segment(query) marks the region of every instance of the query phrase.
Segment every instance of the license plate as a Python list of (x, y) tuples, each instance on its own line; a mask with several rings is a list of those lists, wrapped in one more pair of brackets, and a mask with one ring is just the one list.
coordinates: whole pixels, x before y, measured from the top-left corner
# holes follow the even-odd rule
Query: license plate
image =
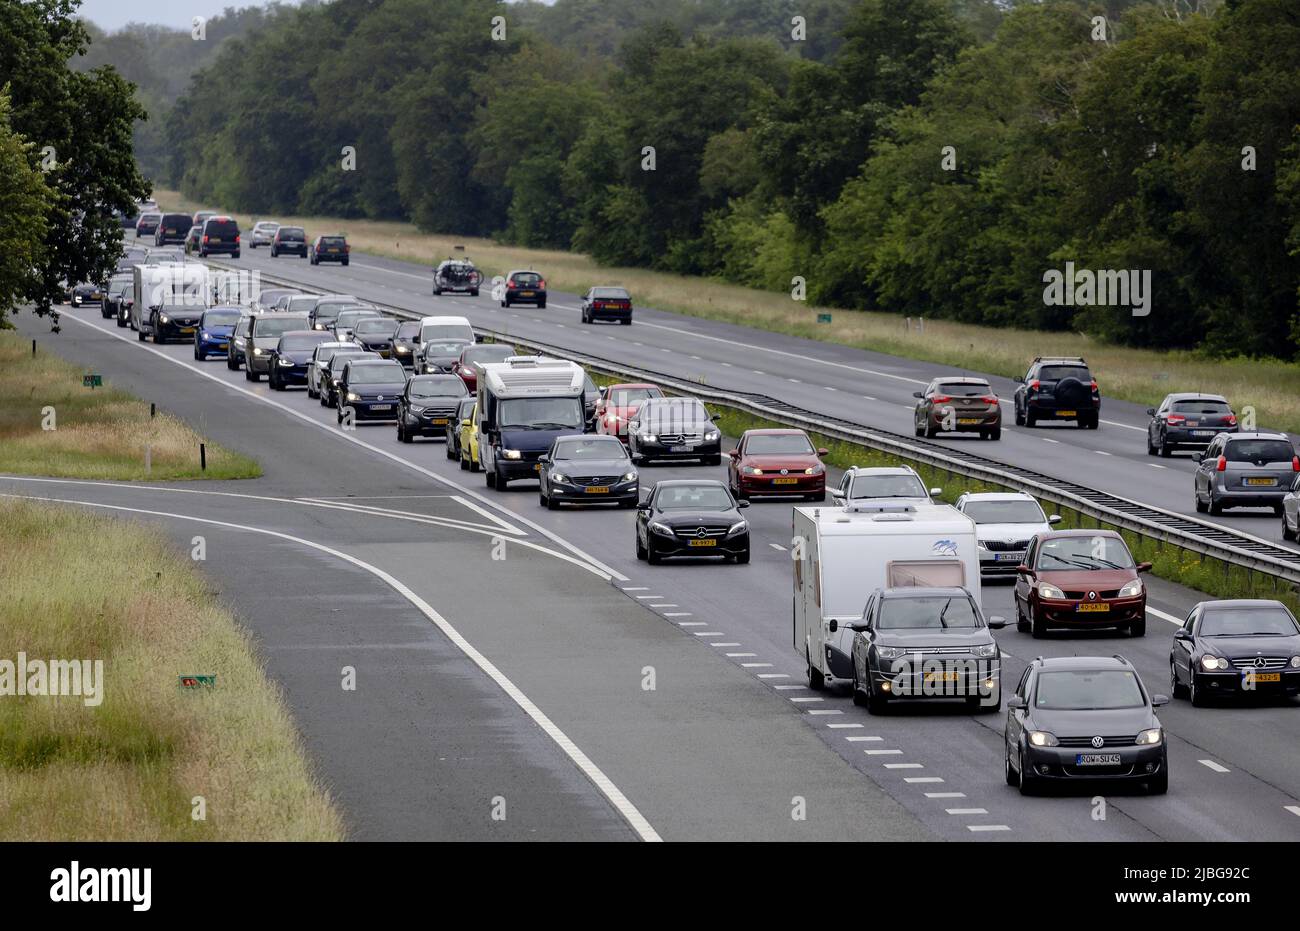
[(166, 228), (164, 232), (166, 234), (174, 234), (178, 232), (176, 229), (170, 228)]
[(1265, 478), (1249, 477), (1244, 480), (1244, 484), (1254, 486), (1272, 486), (1276, 484), (1276, 480), (1273, 478)]
[(371, 411), (386, 411), (392, 409), (392, 405), (386, 404), (375, 404), (370, 406)]
[(606, 494), (610, 491), (608, 486), (590, 486), (585, 488), (585, 494)]
[(1073, 410), (1061, 410), (1057, 412), (1058, 416), (1066, 418), (1073, 417), (1077, 416), (1077, 411)]
[(432, 425), (439, 425), (444, 426), (448, 424), (449, 420), (448, 418), (436, 418), (432, 420)]
[(976, 425), (981, 422), (979, 418), (959, 418), (957, 422), (960, 425)]
[(541, 470), (541, 465), (542, 464), (538, 463), (534, 465), (534, 470), (540, 472)]
[(1215, 435), (1215, 432), (1211, 430), (1194, 430), (1192, 432), (1194, 436), (1201, 437), (1211, 437)]
[(1111, 606), (1107, 603), (1082, 603), (1077, 606), (1078, 613), (1102, 613), (1109, 612)]
[(670, 449), (671, 452), (678, 453), (691, 452), (692, 447), (688, 445), (680, 445), (676, 446), (671, 446)]
[(193, 334), (195, 331), (195, 327), (182, 327), (180, 331), (183, 334)]
[(924, 682), (955, 682), (959, 681), (958, 671), (953, 671), (929, 671), (924, 673)]
[(713, 539), (694, 539), (689, 541), (689, 546), (694, 547), (716, 547), (717, 541)]
[(328, 253), (337, 253), (339, 250), (336, 248), (327, 248), (325, 251)]
[(1095, 765), (1119, 765), (1122, 757), (1118, 754), (1076, 754), (1076, 765), (1080, 766)]
[(535, 292), (531, 291), (523, 291), (519, 293), (523, 297), (531, 297), (535, 296)]
[(1243, 679), (1246, 684), (1265, 683), (1281, 683), (1281, 673), (1252, 673), (1248, 672), (1243, 674)]
[(998, 553), (994, 555), (994, 561), (999, 562), (1018, 562), (1024, 559), (1025, 552), (1017, 552), (1005, 553)]
[(790, 485), (797, 484), (798, 480), (797, 478), (775, 478), (772, 484), (783, 485)]

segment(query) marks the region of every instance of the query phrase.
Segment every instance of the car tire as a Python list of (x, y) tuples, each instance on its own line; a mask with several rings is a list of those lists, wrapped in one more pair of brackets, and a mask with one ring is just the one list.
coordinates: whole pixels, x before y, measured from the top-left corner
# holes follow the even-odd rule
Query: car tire
[(350, 264), (348, 259), (344, 259), (343, 261), (342, 259), (342, 264), (345, 268), (346, 267)]
[(719, 466), (721, 463), (721, 454), (708, 457), (703, 461), (706, 466)]
[(1206, 513), (1207, 509), (1206, 504), (1201, 499), (1199, 492), (1194, 490), (1194, 497), (1195, 511), (1198, 513)]
[(1130, 622), (1128, 626), (1128, 635), (1131, 637), (1144, 637), (1146, 630), (1146, 621), (1145, 616), (1140, 619)]
[(469, 292), (470, 297), (478, 297), (480, 293), (477, 288)]
[(583, 324), (589, 324), (590, 320), (586, 311), (584, 310), (581, 315), (581, 320), (579, 321)]
[(1294, 541), (1297, 539), (1297, 535), (1296, 531), (1290, 529), (1286, 517), (1285, 510), (1283, 510), (1281, 524), (1282, 522), (1282, 539), (1288, 541)]
[(647, 561), (647, 551), (644, 545), (642, 544), (639, 533), (635, 533), (635, 548), (636, 558), (640, 561)]
[(1030, 412), (1026, 411), (1024, 422), (1024, 426), (1028, 428), (1034, 428), (1037, 424), (1037, 418)]
[(471, 467), (469, 460), (467, 458), (461, 457), (459, 463), (461, 470), (466, 471), (470, 471)]
[(1146, 450), (1148, 456), (1156, 456), (1158, 451), (1156, 447), (1152, 442), (1149, 431), (1146, 438)]
[(825, 502), (827, 495), (826, 490), (823, 488), (820, 492), (808, 495), (808, 500), (815, 502)]
[(621, 325), (632, 325), (632, 320), (630, 317), (619, 321)]
[(249, 368), (245, 368), (245, 374), (246, 380), (252, 382), (260, 382), (260, 374), (254, 372)]
[(914, 435), (917, 437), (922, 437), (924, 434), (924, 429), (921, 425), (914, 422)]
[(1019, 752), (1019, 787), (1021, 796), (1030, 796), (1036, 794), (1038, 783), (1038, 777), (1031, 775), (1025, 764), (1023, 752)]
[(1005, 746), (1006, 742), (1004, 736), (1004, 776), (1007, 786), (1018, 787), (1020, 782), (1019, 775), (1011, 764), (1009, 747)]
[(656, 551), (652, 540), (647, 540), (647, 544), (646, 548), (647, 552), (647, 562), (652, 565), (658, 565), (662, 563), (662, 558)]
[(1186, 699), (1188, 695), (1187, 687), (1179, 682), (1177, 675), (1175, 663), (1171, 659), (1170, 664), (1170, 688), (1173, 699)]
[(852, 698), (854, 706), (865, 707), (867, 703), (867, 699), (861, 690), (857, 676), (856, 663), (852, 683)]
[(1019, 601), (1013, 597), (1014, 608), (1016, 615), (1016, 627), (1019, 632), (1028, 634), (1031, 630), (1030, 622), (1025, 618), (1020, 609)]
[(198, 344), (196, 343), (193, 351), (194, 359), (198, 361), (203, 361), (204, 355), (200, 352)]
[(496, 489), (496, 481), (497, 475), (494, 469), (491, 471), (487, 471), (485, 475), (485, 483), (488, 488)]
[(1217, 516), (1222, 515), (1224, 509), (1222, 504), (1216, 500), (1212, 492), (1209, 497), (1208, 508), (1208, 513), (1213, 516)]
[(268, 370), (267, 380), (270, 389), (274, 391), (280, 390), (275, 368), (273, 367)]
[(560, 504), (552, 495), (547, 495), (545, 499), (545, 503), (548, 510), (553, 511), (559, 510)]
[(140, 343), (146, 341), (146, 335), (143, 329), (137, 329), (137, 338)]
[(1025, 415), (1020, 410), (1018, 406), (1015, 406), (1014, 421), (1016, 426), (1025, 426)]
[(399, 442), (405, 443), (409, 444), (413, 442), (413, 438), (409, 432), (399, 420), (397, 427), (397, 434)]
[(546, 309), (547, 305), (546, 301), (544, 300), (537, 305), (539, 309)]
[(882, 694), (869, 691), (867, 701), (867, 709), (869, 714), (876, 716), (887, 714), (889, 709), (889, 699)]
[(1195, 707), (1204, 707), (1207, 703), (1204, 691), (1196, 687), (1196, 675), (1193, 669), (1189, 676), (1188, 693), (1188, 698), (1191, 704)]
[(164, 339), (159, 329), (155, 328), (152, 334), (152, 340), (155, 345), (161, 345), (164, 343)]
[(820, 691), (825, 689), (825, 678), (821, 671), (812, 666), (809, 655), (806, 648), (805, 654), (806, 664), (806, 677), (809, 688), (815, 691)]
[(1035, 639), (1041, 639), (1047, 634), (1046, 625), (1035, 615), (1031, 614), (1030, 620), (1031, 636)]
[(500, 306), (503, 308), (509, 308), (511, 305), (509, 299), (502, 299), (500, 302)]
[(1284, 516), (1284, 508), (1283, 503), (1279, 502), (1273, 505), (1274, 516)]
[(237, 370), (238, 366), (234, 357), (228, 348), (226, 362), (227, 370)]
[(449, 438), (445, 443), (445, 452), (447, 460), (452, 460), (459, 459), (459, 450), (456, 449), (452, 441)]
[(749, 499), (749, 494), (740, 490), (739, 488), (731, 488), (732, 496), (738, 501)]
[(1169, 458), (1172, 456), (1173, 448), (1166, 442), (1162, 442), (1160, 445), (1158, 451), (1161, 458)]
[(923, 427), (923, 436), (927, 439), (933, 439), (937, 434), (937, 429), (931, 424), (927, 417), (927, 420)]

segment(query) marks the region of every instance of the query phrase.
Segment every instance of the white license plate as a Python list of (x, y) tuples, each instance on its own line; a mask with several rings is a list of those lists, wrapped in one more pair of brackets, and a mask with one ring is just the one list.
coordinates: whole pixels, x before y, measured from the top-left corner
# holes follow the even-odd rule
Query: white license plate
[(1122, 762), (1120, 754), (1076, 754), (1076, 765), (1080, 766), (1099, 765), (1097, 766), (1114, 765), (1118, 765)]
[(994, 561), (1001, 562), (1019, 562), (1023, 560), (1025, 552), (1017, 552), (1005, 553), (998, 553), (994, 555)]
[(370, 406), (370, 410), (375, 411), (384, 411), (391, 410), (393, 406), (388, 404), (374, 404)]
[(1197, 437), (1211, 437), (1215, 435), (1215, 432), (1211, 430), (1195, 430), (1191, 433)]
[(670, 446), (670, 452), (679, 453), (690, 452), (693, 446), (687, 445)]

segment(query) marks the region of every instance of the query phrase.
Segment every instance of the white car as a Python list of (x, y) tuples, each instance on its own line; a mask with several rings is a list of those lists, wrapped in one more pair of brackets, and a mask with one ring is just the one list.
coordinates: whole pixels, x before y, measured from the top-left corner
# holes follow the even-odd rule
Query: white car
[(896, 467), (852, 467), (845, 471), (838, 488), (830, 490), (831, 496), (844, 505), (861, 506), (874, 504), (884, 508), (935, 503), (933, 499), (943, 492), (939, 487), (927, 489), (916, 471), (908, 466), (904, 465)]
[(270, 246), (280, 226), (279, 222), (269, 221), (258, 221), (251, 229), (249, 242), (250, 248), (256, 248), (260, 245)]
[(1035, 535), (1048, 531), (1061, 520), (1059, 515), (1046, 516), (1037, 501), (1027, 493), (1012, 492), (1008, 493), (965, 493), (958, 500), (955, 507), (975, 521), (981, 576), (1014, 576), (1017, 568), (1023, 561), (1029, 543)]

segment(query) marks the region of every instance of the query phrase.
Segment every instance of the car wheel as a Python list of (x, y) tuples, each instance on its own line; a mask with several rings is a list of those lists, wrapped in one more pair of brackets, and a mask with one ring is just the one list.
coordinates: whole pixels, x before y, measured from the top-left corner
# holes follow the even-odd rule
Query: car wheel
[(1191, 704), (1195, 707), (1204, 707), (1207, 703), (1205, 695), (1202, 690), (1197, 688), (1197, 677), (1194, 670), (1189, 673), (1188, 693), (1188, 697)]
[(867, 703), (868, 713), (872, 715), (882, 715), (888, 712), (889, 699), (882, 693), (878, 694), (869, 690), (868, 694)]
[(1179, 699), (1185, 699), (1188, 695), (1187, 687), (1179, 682), (1177, 675), (1177, 666), (1171, 658), (1170, 665), (1170, 686), (1172, 697)]
[(1147, 781), (1148, 794), (1159, 795), (1167, 794), (1168, 788), (1168, 780), (1167, 761), (1162, 766), (1161, 771), (1154, 777)]
[(1222, 504), (1215, 499), (1212, 492), (1210, 493), (1208, 507), (1208, 512), (1212, 515), (1217, 516), (1222, 514), (1224, 509)]
[(914, 422), (914, 435), (917, 437), (922, 437), (924, 434), (924, 428), (918, 423)]
[(1010, 757), (1010, 752), (1004, 737), (1004, 758), (1005, 780), (1007, 785), (1014, 787), (1018, 786), (1020, 782), (1019, 774), (1015, 770), (1011, 764)]
[(202, 361), (204, 355), (200, 352), (197, 342), (194, 346), (193, 353), (195, 360)]
[(1162, 442), (1159, 447), (1158, 451), (1160, 456), (1164, 458), (1169, 458), (1172, 456), (1173, 448), (1166, 442)]
[(825, 678), (821, 671), (812, 666), (808, 652), (806, 651), (806, 676), (809, 688), (815, 691), (822, 691), (825, 687)]
[(619, 321), (621, 325), (632, 325), (632, 320), (630, 317)]
[(459, 459), (459, 451), (451, 440), (449, 438), (445, 444), (445, 448), (446, 458), (450, 460)]
[(503, 308), (510, 308), (510, 302), (506, 299), (502, 299), (499, 305)]
[(249, 368), (245, 368), (245, 379), (251, 382), (256, 382), (260, 381), (260, 374), (254, 372)]
[(928, 419), (927, 420), (923, 428), (923, 436), (927, 439), (933, 439), (936, 435), (938, 431)]
[(539, 309), (546, 309), (547, 304), (545, 300), (543, 300), (537, 305)]
[(240, 251), (236, 250), (232, 255), (233, 258), (236, 259), (240, 258)]
[(853, 705), (861, 707), (865, 707), (867, 703), (867, 699), (860, 687), (855, 664), (852, 685), (852, 693)]
[(656, 552), (652, 538), (647, 540), (646, 548), (647, 552), (647, 562), (652, 565), (657, 565), (662, 563), (662, 557)]
[(815, 502), (824, 502), (826, 499), (826, 492), (824, 488), (819, 492), (808, 495), (808, 500)]
[(342, 262), (342, 266), (347, 267), (349, 264), (349, 259), (345, 258)]
[(1141, 619), (1135, 620), (1129, 623), (1128, 628), (1128, 633), (1130, 637), (1144, 637), (1146, 630), (1146, 620), (1144, 615)]
[(1146, 447), (1147, 455), (1152, 456), (1156, 456), (1158, 451), (1151, 438), (1150, 432), (1148, 432), (1146, 440)]
[(1207, 507), (1201, 499), (1199, 492), (1194, 490), (1195, 510), (1198, 513), (1204, 513), (1207, 511)]
[(548, 510), (554, 511), (559, 510), (560, 504), (552, 495), (547, 495), (545, 501), (545, 503)]
[(163, 344), (164, 340), (162, 335), (160, 329), (154, 328), (152, 335), (152, 339), (156, 346)]
[(1031, 636), (1035, 639), (1040, 639), (1046, 635), (1046, 625), (1039, 619), (1037, 615), (1031, 613), (1030, 619), (1031, 629)]
[(1294, 541), (1297, 539), (1297, 535), (1296, 531), (1291, 530), (1288, 523), (1285, 510), (1282, 511), (1282, 539), (1289, 541)]
[(1028, 633), (1031, 629), (1029, 621), (1025, 618), (1020, 608), (1019, 601), (1013, 597), (1014, 608), (1016, 615), (1016, 626), (1018, 631), (1024, 633)]
[(1018, 751), (1019, 775), (1019, 786), (1021, 795), (1027, 796), (1035, 794), (1038, 782), (1038, 778), (1031, 775), (1025, 764), (1023, 751)]
[(473, 297), (478, 297), (480, 292), (479, 293), (479, 289), (475, 289), (471, 291), (470, 290), (469, 295)]
[(1025, 417), (1018, 407), (1016, 407), (1014, 416), (1015, 426), (1025, 426)]
[(471, 466), (469, 460), (462, 456), (460, 459), (459, 463), (461, 470), (466, 471), (470, 471)]
[(403, 424), (399, 420), (397, 427), (397, 435), (400, 443), (413, 443), (413, 438)]
[(583, 324), (589, 324), (590, 320), (586, 311), (584, 310), (581, 315), (581, 320), (579, 321)]
[(721, 454), (708, 457), (704, 460), (704, 464), (708, 466), (717, 466), (721, 464)]
[(1274, 504), (1273, 508), (1275, 516), (1284, 516), (1284, 512), (1285, 513), (1283, 504), (1279, 502)]
[(228, 370), (235, 370), (239, 367), (228, 349), (226, 363)]
[(1025, 421), (1024, 425), (1028, 428), (1034, 428), (1037, 423), (1037, 418), (1030, 412), (1026, 411), (1024, 421)]
[(639, 533), (635, 534), (635, 548), (636, 558), (640, 561), (647, 561), (647, 551), (644, 545), (642, 544)]

